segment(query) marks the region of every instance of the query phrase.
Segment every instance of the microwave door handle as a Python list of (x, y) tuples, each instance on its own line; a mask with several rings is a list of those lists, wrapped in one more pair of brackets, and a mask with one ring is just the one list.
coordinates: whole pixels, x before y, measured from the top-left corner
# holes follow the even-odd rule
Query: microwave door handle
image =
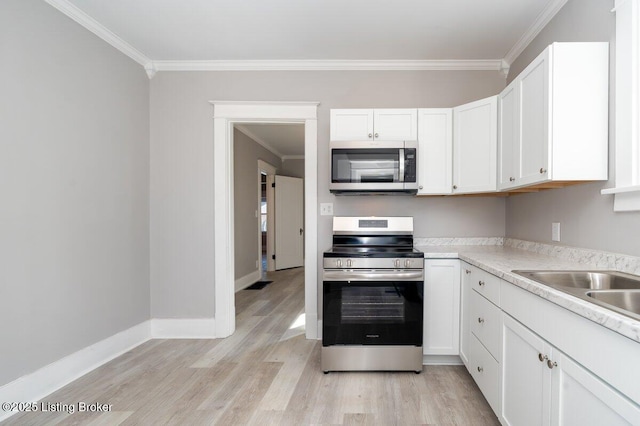
[(398, 182), (404, 182), (405, 174), (405, 150), (406, 149), (403, 148), (399, 149), (399, 178)]

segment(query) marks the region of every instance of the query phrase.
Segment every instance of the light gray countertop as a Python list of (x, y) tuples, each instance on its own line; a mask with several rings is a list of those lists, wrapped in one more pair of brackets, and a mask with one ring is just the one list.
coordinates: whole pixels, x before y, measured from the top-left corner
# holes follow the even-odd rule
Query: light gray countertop
[(453, 259), (457, 258), (486, 271), (504, 280), (592, 321), (616, 332), (635, 341), (640, 343), (640, 321), (631, 318), (583, 300), (547, 286), (517, 275), (510, 271), (522, 269), (526, 270), (553, 269), (567, 270), (576, 269), (608, 269), (600, 265), (577, 261), (538, 253), (508, 246), (496, 245), (419, 245), (415, 248), (424, 252), (427, 259)]

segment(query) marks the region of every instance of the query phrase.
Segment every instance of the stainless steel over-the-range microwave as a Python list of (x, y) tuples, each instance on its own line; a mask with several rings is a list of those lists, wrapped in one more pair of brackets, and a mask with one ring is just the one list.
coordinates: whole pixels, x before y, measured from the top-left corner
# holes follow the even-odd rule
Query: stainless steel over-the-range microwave
[(418, 189), (417, 176), (417, 141), (330, 141), (331, 179), (329, 188), (332, 193), (349, 195), (360, 194), (416, 194)]

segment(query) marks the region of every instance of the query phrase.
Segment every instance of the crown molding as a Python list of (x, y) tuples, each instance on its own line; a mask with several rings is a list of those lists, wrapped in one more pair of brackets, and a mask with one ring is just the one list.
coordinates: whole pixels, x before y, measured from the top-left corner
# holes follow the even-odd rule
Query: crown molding
[(552, 19), (567, 2), (569, 0), (550, 0), (534, 22), (504, 57), (503, 61), (508, 65), (512, 64), (517, 58), (533, 40)]
[(179, 61), (167, 60), (153, 61), (153, 67), (158, 71), (331, 71), (396, 70), (400, 71), (415, 70), (484, 70), (499, 71), (502, 67), (500, 59), (490, 60), (231, 60)]
[(282, 156), (282, 162), (289, 160), (304, 160), (306, 156), (302, 155), (286, 155)]
[(275, 155), (279, 158), (282, 163), (283, 160), (283, 154), (282, 154), (265, 141), (246, 128), (244, 125), (235, 124), (235, 128), (242, 133)]
[(96, 35), (138, 63), (144, 66), (147, 73), (151, 77), (149, 69), (153, 69), (152, 60), (128, 43), (77, 7), (67, 0), (45, 0), (45, 2), (58, 10)]

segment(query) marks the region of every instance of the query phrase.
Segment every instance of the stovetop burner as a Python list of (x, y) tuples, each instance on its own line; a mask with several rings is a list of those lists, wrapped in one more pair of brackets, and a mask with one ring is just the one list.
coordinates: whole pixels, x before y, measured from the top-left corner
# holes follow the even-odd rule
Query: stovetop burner
[(333, 248), (324, 252), (324, 257), (365, 257), (388, 258), (395, 258), (399, 257), (408, 258), (422, 258), (424, 253), (414, 248), (382, 247), (376, 247), (356, 246), (346, 247), (334, 246)]

